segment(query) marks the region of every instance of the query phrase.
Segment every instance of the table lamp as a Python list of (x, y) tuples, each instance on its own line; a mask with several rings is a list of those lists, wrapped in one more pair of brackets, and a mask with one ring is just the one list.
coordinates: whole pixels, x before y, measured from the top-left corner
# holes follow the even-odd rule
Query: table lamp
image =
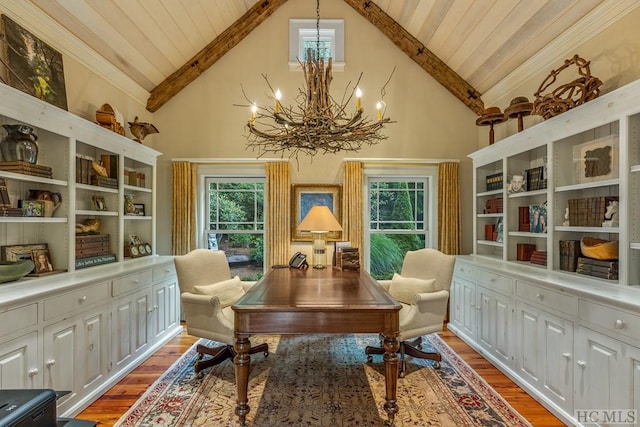
[(300, 224), (297, 226), (298, 231), (304, 231), (311, 232), (313, 241), (312, 248), (313, 253), (312, 260), (313, 267), (319, 269), (325, 268), (326, 262), (326, 243), (328, 233), (332, 231), (342, 231), (342, 228), (331, 211), (327, 206), (321, 206), (317, 205), (312, 207)]

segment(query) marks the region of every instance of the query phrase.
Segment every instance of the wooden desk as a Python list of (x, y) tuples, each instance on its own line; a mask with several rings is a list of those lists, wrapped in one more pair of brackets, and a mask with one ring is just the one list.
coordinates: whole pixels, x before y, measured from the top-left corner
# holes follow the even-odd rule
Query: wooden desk
[(386, 392), (384, 408), (388, 416), (388, 425), (393, 425), (395, 415), (398, 411), (396, 396), (398, 369), (398, 355), (399, 313), (401, 306), (365, 271), (342, 271), (330, 268), (301, 270), (284, 268), (271, 270), (252, 288), (231, 307), (235, 313), (235, 367), (237, 394), (236, 412), (242, 426), (246, 426), (246, 416), (250, 410), (247, 397), (250, 362), (248, 351), (251, 347), (249, 336), (256, 334), (303, 334), (326, 333), (381, 333), (385, 336), (384, 345), (385, 378)]

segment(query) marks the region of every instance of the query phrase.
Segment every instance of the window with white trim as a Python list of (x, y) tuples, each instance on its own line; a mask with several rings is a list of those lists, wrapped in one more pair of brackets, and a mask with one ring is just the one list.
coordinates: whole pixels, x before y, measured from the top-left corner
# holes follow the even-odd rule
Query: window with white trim
[[(315, 19), (289, 19), (289, 63), (291, 71), (300, 69), (299, 61), (305, 62), (307, 55), (307, 49), (312, 49), (314, 57), (317, 49), (318, 33)], [(334, 71), (343, 71), (345, 59), (344, 52), (344, 19), (320, 19), (320, 57), (325, 59), (332, 58)]]
[[(430, 247), (434, 247), (436, 239), (435, 233), (437, 217), (436, 213), (437, 194), (434, 190), (437, 178), (437, 169), (435, 169), (436, 174), (405, 175), (393, 174), (366, 174), (367, 191), (366, 210), (366, 261), (368, 271), (377, 279), (390, 279), (394, 272), (400, 272), (403, 260), (407, 251)], [(433, 172), (434, 168), (429, 167), (427, 172)]]
[(203, 225), (205, 229), (205, 246), (210, 250), (224, 250), (231, 268), (232, 276), (239, 275), (242, 280), (256, 280), (261, 277), (264, 270), (265, 224), (265, 177), (205, 177), (204, 181), (206, 192)]

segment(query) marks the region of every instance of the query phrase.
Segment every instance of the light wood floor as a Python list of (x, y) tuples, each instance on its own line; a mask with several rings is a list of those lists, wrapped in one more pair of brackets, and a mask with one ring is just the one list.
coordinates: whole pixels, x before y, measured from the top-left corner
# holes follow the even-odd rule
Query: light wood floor
[[(184, 333), (172, 340), (80, 414), (76, 418), (92, 420), (99, 422), (98, 426), (112, 426), (133, 404), (156, 379), (182, 354), (198, 339)], [(451, 332), (445, 330), (442, 334), (443, 339), (454, 350), (522, 415), (535, 427), (552, 427), (565, 425), (508, 378), (490, 364), (476, 352)]]

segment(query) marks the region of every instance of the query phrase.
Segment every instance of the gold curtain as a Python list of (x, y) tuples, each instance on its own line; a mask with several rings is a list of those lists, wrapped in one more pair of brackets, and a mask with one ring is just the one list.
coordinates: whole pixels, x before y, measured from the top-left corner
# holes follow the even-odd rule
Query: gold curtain
[(459, 167), (459, 163), (455, 162), (439, 163), (438, 190), (438, 244), (439, 250), (446, 254), (455, 255), (460, 254), (461, 245), (460, 226), (461, 217), (460, 196)]
[(195, 220), (196, 180), (196, 173), (197, 165), (186, 162), (172, 162), (172, 209), (173, 213), (172, 218), (172, 253), (175, 255), (183, 255), (196, 248), (195, 236), (196, 226)]
[(267, 197), (266, 234), (267, 254), (266, 265), (269, 270), (272, 265), (288, 263), (290, 254), (290, 215), (291, 203), (290, 166), (289, 162), (269, 162), (265, 164), (266, 172), (266, 187)]
[(363, 190), (363, 174), (364, 166), (362, 162), (352, 161), (348, 161), (343, 163), (344, 171), (343, 199), (342, 204), (343, 212), (342, 216), (343, 240), (350, 241), (353, 247), (359, 248), (360, 260), (361, 266), (364, 244), (364, 232), (363, 219), (364, 215), (363, 208), (363, 199), (364, 195)]

